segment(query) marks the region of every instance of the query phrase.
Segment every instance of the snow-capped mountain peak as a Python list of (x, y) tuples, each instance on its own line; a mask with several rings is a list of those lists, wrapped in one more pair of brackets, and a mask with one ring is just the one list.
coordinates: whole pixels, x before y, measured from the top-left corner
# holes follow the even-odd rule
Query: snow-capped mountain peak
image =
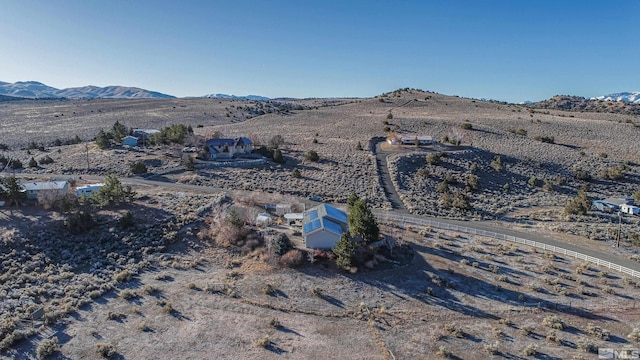
[(606, 95), (594, 97), (590, 98), (593, 100), (612, 101), (620, 101), (624, 102), (640, 104), (640, 91), (636, 91), (634, 92), (623, 92)]

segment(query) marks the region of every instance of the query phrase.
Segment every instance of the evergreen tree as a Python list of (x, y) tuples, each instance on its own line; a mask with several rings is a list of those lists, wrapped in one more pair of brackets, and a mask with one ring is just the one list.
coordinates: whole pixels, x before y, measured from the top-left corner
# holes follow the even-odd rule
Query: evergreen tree
[(359, 198), (355, 192), (352, 192), (347, 199), (348, 212), (351, 213), (352, 211), (353, 206), (359, 199)]
[(133, 201), (136, 193), (132, 191), (130, 186), (125, 187), (124, 189), (119, 179), (113, 174), (107, 174), (105, 177), (105, 183), (95, 195), (90, 197), (93, 204), (102, 207), (107, 205)]
[(360, 236), (364, 241), (365, 243), (369, 243), (378, 240), (379, 234), (379, 228), (375, 218), (368, 206), (365, 199), (358, 199), (351, 208), (348, 219), (349, 230), (352, 237), (356, 237)]
[(10, 176), (4, 179), (4, 185), (7, 190), (5, 194), (1, 194), (6, 197), (10, 205), (11, 204), (19, 205), (26, 198), (26, 194), (22, 190), (22, 189), (16, 177), (14, 176)]
[(101, 149), (105, 149), (109, 148), (111, 144), (110, 141), (109, 137), (105, 131), (101, 130), (100, 131), (96, 137), (96, 142), (97, 146)]
[(586, 215), (588, 211), (591, 207), (592, 203), (591, 199), (589, 198), (584, 190), (580, 190), (575, 198), (566, 205), (565, 210), (566, 214), (582, 215)]
[(120, 142), (122, 141), (122, 138), (128, 135), (128, 132), (125, 126), (117, 121), (116, 121), (112, 127), (111, 134), (111, 136), (115, 141)]
[(29, 161), (28, 166), (32, 168), (34, 168), (38, 166), (38, 164), (36, 160), (32, 157)]
[(355, 251), (355, 247), (348, 233), (343, 233), (339, 241), (335, 245), (332, 251), (336, 256), (336, 264), (345, 267), (349, 267), (352, 265), (352, 261)]

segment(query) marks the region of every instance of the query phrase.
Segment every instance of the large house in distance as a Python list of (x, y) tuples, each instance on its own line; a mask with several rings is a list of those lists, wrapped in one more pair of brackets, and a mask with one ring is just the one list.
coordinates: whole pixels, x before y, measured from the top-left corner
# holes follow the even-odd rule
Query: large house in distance
[(312, 249), (332, 249), (340, 239), (343, 233), (348, 231), (348, 218), (346, 212), (327, 204), (322, 204), (304, 212), (303, 219), (303, 234), (305, 241), (305, 247)]
[(419, 145), (430, 145), (435, 143), (435, 140), (430, 136), (419, 135), (401, 134), (394, 134), (387, 137), (387, 142), (392, 145), (415, 145), (417, 140)]
[(205, 146), (208, 151), (209, 157), (211, 160), (232, 158), (239, 154), (247, 154), (253, 152), (253, 143), (248, 137), (238, 137), (236, 138), (217, 138), (206, 140)]

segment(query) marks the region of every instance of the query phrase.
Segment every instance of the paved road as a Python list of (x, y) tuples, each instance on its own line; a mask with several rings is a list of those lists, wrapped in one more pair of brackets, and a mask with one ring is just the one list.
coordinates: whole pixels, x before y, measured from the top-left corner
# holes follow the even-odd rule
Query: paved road
[[(498, 233), (522, 238), (542, 243), (567, 249), (587, 255), (638, 271), (640, 271), (640, 263), (618, 255), (595, 250), (563, 242), (563, 241), (535, 234), (522, 232), (504, 228), (493, 222), (483, 221), (467, 221), (455, 220), (409, 214), (402, 204), (393, 185), (390, 181), (390, 177), (388, 171), (380, 175), (386, 174), (386, 182), (392, 187), (388, 189), (385, 185), (385, 190), (388, 191), (391, 199), (395, 196), (401, 207), (396, 208), (388, 213), (418, 219), (434, 220), (443, 223), (462, 226), (470, 228)], [(149, 180), (135, 177), (133, 178), (121, 178), (122, 183), (128, 185), (149, 186), (160, 187), (182, 191), (193, 191), (209, 193), (218, 193), (223, 192), (228, 195), (231, 195), (232, 191), (219, 188), (183, 184), (161, 181)], [(17, 177), (54, 177), (60, 179), (78, 179), (78, 175), (27, 174), (16, 174)], [(84, 179), (94, 181), (103, 181), (105, 177), (92, 175), (81, 177)], [(376, 156), (384, 156), (385, 170), (386, 168), (386, 154)]]

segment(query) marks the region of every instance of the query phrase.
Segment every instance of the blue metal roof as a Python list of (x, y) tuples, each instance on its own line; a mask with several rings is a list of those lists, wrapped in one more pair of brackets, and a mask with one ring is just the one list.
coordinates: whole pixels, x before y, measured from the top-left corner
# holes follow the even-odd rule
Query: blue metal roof
[(330, 205), (324, 204), (324, 207), (328, 217), (329, 217), (333, 219), (344, 223), (348, 223), (348, 218), (346, 213), (345, 212)]
[(318, 218), (318, 211), (316, 210), (311, 210), (309, 213), (309, 218), (310, 220), (314, 220), (314, 219)]
[(316, 230), (322, 227), (321, 219), (316, 219), (316, 220), (306, 223), (303, 226), (303, 230), (304, 234), (307, 234)]
[(341, 225), (326, 218), (324, 218), (323, 221), (324, 228), (328, 231), (340, 235), (343, 233)]

